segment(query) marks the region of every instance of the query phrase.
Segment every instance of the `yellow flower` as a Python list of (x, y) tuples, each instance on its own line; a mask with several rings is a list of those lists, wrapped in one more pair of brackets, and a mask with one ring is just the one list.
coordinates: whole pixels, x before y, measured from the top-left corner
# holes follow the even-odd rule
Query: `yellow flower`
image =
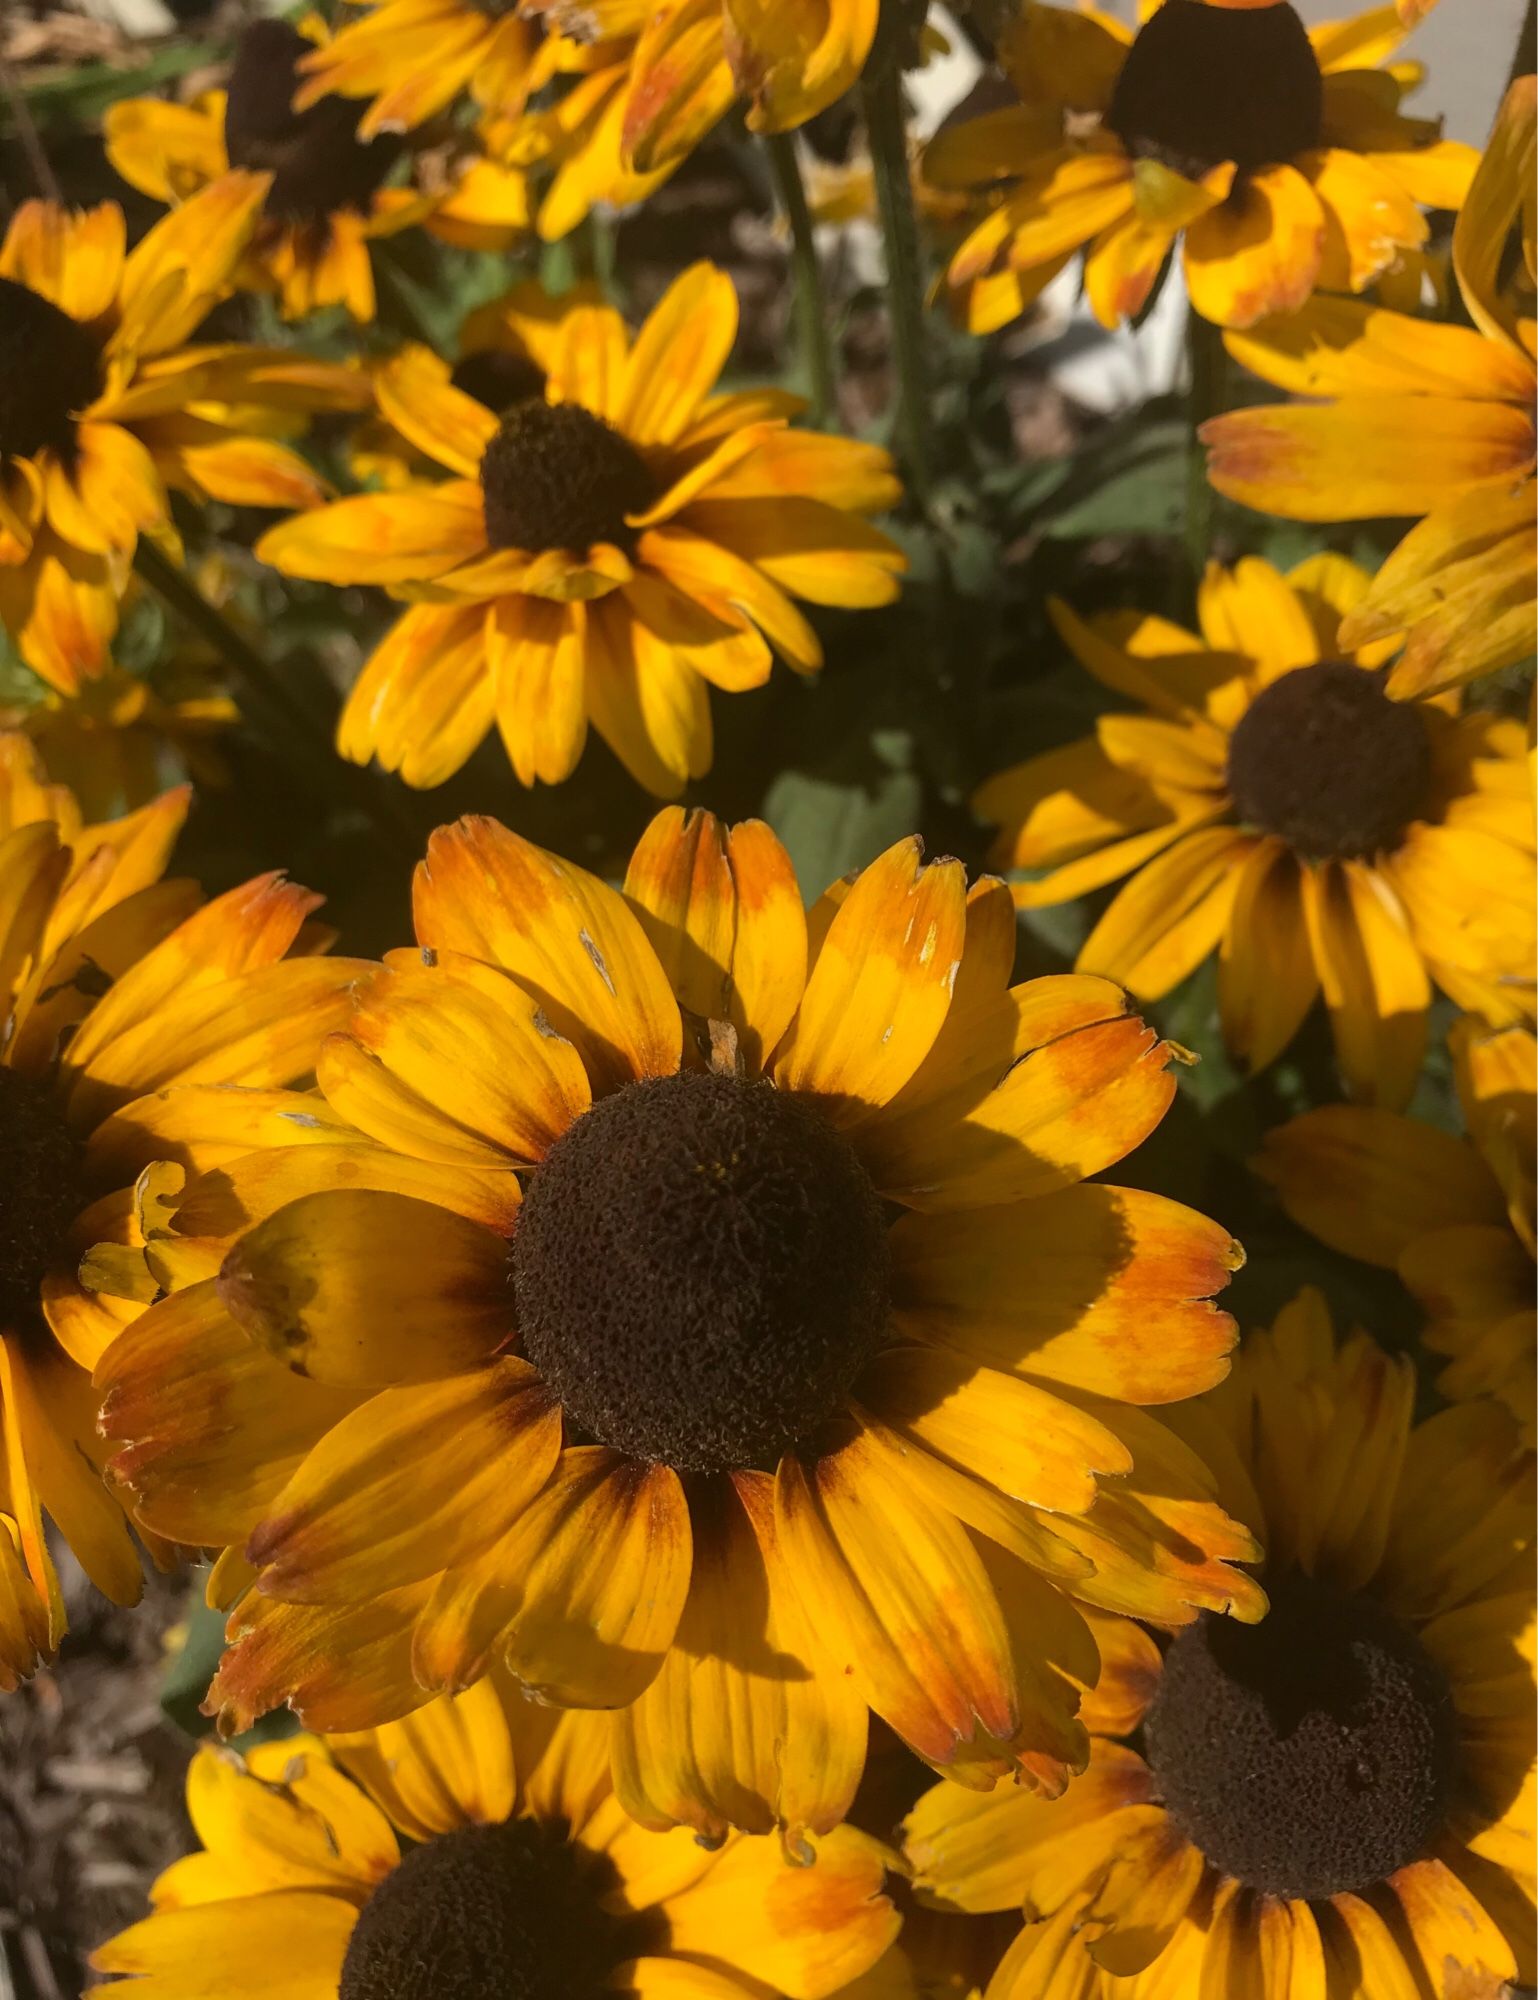
[(1287, 1211), (1300, 1225), (1339, 1251), (1397, 1272), (1428, 1314), (1426, 1345), (1451, 1359), (1437, 1383), (1449, 1399), (1496, 1395), (1517, 1415), (1529, 1445), (1534, 1441), (1535, 1359), (1535, 1269), (1534, 1130), (1538, 1096), (1534, 1035), (1518, 1027), (1494, 1031), (1466, 1017), (1451, 1032), (1467, 1140), (1407, 1118), (1359, 1107), (1326, 1105), (1268, 1133), (1255, 1170), (1276, 1188)]
[(326, 98), (300, 114), (291, 109), (300, 60), (326, 32), (317, 22), (309, 35), (280, 20), (265, 19), (248, 26), (240, 37), (227, 90), (206, 91), (192, 104), (172, 104), (156, 98), (126, 99), (109, 107), (103, 121), (108, 159), (133, 187), (161, 202), (182, 202), (236, 167), (266, 172), (270, 182), (239, 278), (253, 289), (277, 293), (284, 317), (294, 320), (326, 306), (343, 306), (360, 323), (373, 321), (376, 301), (368, 243), (424, 222), (436, 204), (412, 189), (381, 185), (399, 157), (399, 145), (388, 138), (359, 141), (356, 108), (346, 99)]
[(632, 341), (613, 308), (569, 311), (554, 330), (544, 387), (498, 412), (453, 386), (447, 364), (411, 345), (374, 377), (380, 413), (451, 479), (346, 499), (271, 529), (257, 553), (287, 574), (342, 583), (378, 582), (412, 603), (366, 664), (345, 706), (338, 737), (343, 755), (363, 764), (373, 755), (416, 787), (440, 784), (462, 766), (495, 723), (521, 783), (561, 781), (580, 759), (589, 719), (642, 786), (668, 797), (710, 768), (712, 741), (706, 683), (735, 692), (767, 681), (775, 651), (797, 672), (814, 672), (823, 660), (818, 638), (792, 598), (859, 608), (890, 602), (905, 561), (897, 546), (862, 517), (890, 506), (900, 493), (887, 453), (876, 447), (788, 428), (801, 403), (777, 389), (711, 394), (736, 336), (738, 306), (729, 276), (702, 262), (681, 275)]
[(1209, 321), (1236, 328), (1302, 305), (1316, 289), (1358, 292), (1429, 238), (1422, 206), (1458, 208), (1477, 163), (1475, 150), (1440, 138), (1438, 122), (1407, 118), (1398, 107), (1420, 70), (1387, 63), (1409, 29), (1380, 8), (1307, 31), (1288, 0), (1164, 0), (1135, 33), (1098, 8), (1076, 12), (1029, 0), (1000, 43), (1000, 59), (1024, 101), (942, 132), (928, 148), (924, 170), (939, 186), (986, 191), (995, 202), (952, 258), (946, 275), (954, 314), (973, 333), (989, 332), (1019, 315), (1082, 249), (1086, 295), (1100, 323), (1110, 327), (1140, 312), (1178, 239), (1191, 305)]
[(16, 211), (0, 249), (0, 618), (27, 664), (62, 694), (105, 669), (121, 596), (140, 533), (175, 546), (167, 488), (238, 505), (310, 506), (323, 497), (324, 486), (300, 457), (278, 440), (301, 427), (303, 411), (357, 406), (367, 387), (350, 371), (278, 350), (236, 344), (186, 345), (204, 317), (228, 293), (266, 192), (266, 177), (232, 172), (161, 220), (129, 254), (122, 211), (110, 202), (83, 213), (32, 200)]
[(484, 818), (438, 831), (414, 884), (418, 950), (390, 955), (320, 1059), (321, 1099), (298, 1096), (253, 1152), (255, 1121), (233, 1126), (221, 1166), (166, 1209), (151, 1249), (171, 1292), (102, 1361), (103, 1426), (146, 1528), (224, 1551), (212, 1588), (235, 1611), (208, 1710), (236, 1729), (285, 1698), (316, 1727), (371, 1727), (503, 1665), (542, 1702), (614, 1710), (613, 1781), (626, 1810), (652, 1828), (782, 1830), (794, 1850), (845, 1816), (864, 1762), (868, 1708), (928, 1760), (983, 1788), (1006, 1774), (1055, 1793), (1085, 1753), (1073, 1710), (1096, 1669), (1091, 1626), (1072, 1600), (1182, 1623), (1203, 1607), (1257, 1617), (1253, 1540), (1218, 1508), (1200, 1460), (1149, 1410), (1221, 1379), (1233, 1329), (1209, 1301), (1241, 1259), (1225, 1231), (1165, 1198), (1083, 1181), (1134, 1149), (1169, 1105), (1171, 1055), (1107, 981), (1070, 976), (1010, 986), (1015, 921), (1007, 892), (902, 843), (805, 912), (787, 856), (767, 828), (666, 809), (642, 838), (620, 893)]
[(1534, 1018), (1534, 817), (1524, 731), (1515, 721), (1387, 698), (1377, 653), (1345, 653), (1339, 627), (1369, 585), (1365, 573), (1340, 557), (1314, 557), (1285, 577), (1257, 558), (1209, 569), (1199, 592), (1200, 637), (1160, 617), (1121, 613), (1083, 623), (1062, 603), (1051, 606), (1058, 629), (1084, 668), (1143, 712), (1102, 715), (1093, 735), (1000, 773), (978, 791), (975, 810), (1002, 828), (994, 854), (1003, 865), (1051, 871), (1013, 889), (1024, 908), (1059, 903), (1130, 875), (1081, 948), (1077, 968), (1119, 980), (1143, 1000), (1158, 1000), (1217, 950), (1221, 1023), (1228, 1046), (1252, 1071), (1266, 1067), (1287, 1047), (1321, 992), (1329, 1011), (1338, 1061), (1350, 1094), (1398, 1109), (1410, 1098), (1420, 1068), (1433, 981), (1461, 1006), (1504, 1025)]
[[(692, 151), (736, 101), (745, 100), (748, 129), (771, 134), (796, 128), (833, 103), (857, 82), (870, 52), (880, 15), (880, 0), (671, 0), (649, 7), (621, 0), (617, 11), (638, 18), (639, 33), (624, 112), (623, 146), (628, 161), (641, 173), (676, 163)], [(608, 11), (608, 0), (541, 0), (574, 31), (584, 16)]]
[(1253, 1628), (1205, 1619), (1163, 1644), (1128, 1622), (1101, 1646), (1106, 1669), (1086, 1707), (1095, 1733), (1089, 1767), (1057, 1804), (1006, 1790), (981, 1798), (941, 1783), (908, 1816), (906, 1851), (921, 1899), (964, 1911), (1025, 1910), (1029, 1920), (988, 1988), (988, 2000), (1195, 2000), (1388, 2000), (1415, 1995), (1496, 1995), (1505, 1979), (1533, 1979), (1533, 1469), (1508, 1413), (1492, 1402), (1465, 1404), (1413, 1425), (1414, 1368), (1357, 1332), (1338, 1348), (1323, 1300), (1304, 1291), (1269, 1332), (1246, 1340), (1228, 1384), (1188, 1412), (1228, 1442), (1231, 1480), (1268, 1547), (1269, 1616)]
[(1351, 300), (1327, 299), (1228, 342), (1231, 352), (1257, 375), (1295, 393), (1326, 399), (1316, 406), (1241, 410), (1205, 425), (1211, 483), (1222, 493), (1260, 509), (1308, 521), (1423, 515), (1396, 549), (1342, 632), (1348, 644), (1408, 633), (1390, 684), (1395, 695), (1438, 692), (1529, 656), (1534, 644), (1535, 435), (1534, 196), (1538, 83), (1531, 75), (1512, 85), (1455, 234), (1453, 256), (1459, 287), (1475, 328), (1429, 323)]
[(83, 1253), (133, 1215), (136, 1176), (173, 1142), (193, 1141), (209, 1100), (233, 1083), (262, 1091), (291, 1083), (312, 1070), (320, 1041), (347, 1016), (347, 988), (360, 966), (315, 955), (322, 941), (304, 922), (319, 900), (275, 876), (261, 877), (203, 906), (195, 884), (159, 880), (186, 811), (187, 793), (177, 791), (110, 825), (85, 826), (73, 796), (47, 779), (25, 737), (0, 735), (0, 1223), (0, 1687), (10, 1687), (59, 1641), (64, 1612), (41, 1521), (48, 1513), (94, 1583), (117, 1602), (133, 1603), (141, 1587), (140, 1565), (120, 1506), (101, 1483), (89, 1371), (139, 1304), (95, 1295), (76, 1276)]
[(790, 1867), (772, 1841), (739, 1837), (710, 1852), (683, 1833), (644, 1832), (620, 1812), (606, 1778), (607, 1723), (602, 1717), (552, 1715), (486, 1684), (374, 1732), (298, 1737), (257, 1747), (244, 1759), (203, 1745), (188, 1770), (187, 1804), (201, 1847), (163, 1872), (152, 1890), (153, 1914), (97, 1948), (93, 1967), (146, 1983), (101, 1990), (173, 2000), (260, 1993), (272, 2000), (487, 2000), (503, 1994), (594, 2000), (608, 1991), (653, 2000), (823, 2000), (858, 1979), (860, 2000), (899, 2000), (910, 1991), (891, 1946), (901, 1921), (882, 1889), (888, 1852), (855, 1828), (841, 1827), (820, 1844), (815, 1869)]

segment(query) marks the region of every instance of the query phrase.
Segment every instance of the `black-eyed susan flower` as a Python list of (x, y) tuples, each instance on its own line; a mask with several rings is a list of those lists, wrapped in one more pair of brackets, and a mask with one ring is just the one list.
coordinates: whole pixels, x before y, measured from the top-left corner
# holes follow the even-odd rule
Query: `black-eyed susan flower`
[(1029, 0), (1000, 41), (1000, 58), (1023, 102), (943, 131), (928, 148), (924, 172), (943, 187), (975, 189), (992, 205), (950, 260), (946, 281), (954, 313), (971, 332), (989, 332), (1019, 315), (1081, 250), (1086, 294), (1098, 319), (1108, 327), (1138, 315), (1177, 242), (1193, 308), (1211, 322), (1237, 328), (1302, 305), (1316, 289), (1358, 292), (1429, 238), (1423, 207), (1458, 208), (1478, 160), (1474, 149), (1441, 138), (1439, 122), (1406, 117), (1399, 106), (1420, 70), (1390, 62), (1409, 27), (1382, 8), (1307, 30), (1288, 0), (1156, 0), (1134, 32), (1100, 9), (1073, 10)]
[(316, 955), (324, 941), (305, 922), (319, 899), (274, 877), (260, 878), (203, 906), (195, 885), (159, 879), (186, 810), (186, 793), (173, 793), (110, 825), (85, 826), (72, 795), (47, 780), (26, 738), (0, 736), (0, 1258), (0, 1686), (10, 1687), (58, 1642), (64, 1612), (42, 1525), (49, 1515), (93, 1582), (118, 1603), (135, 1601), (141, 1570), (121, 1507), (102, 1485), (90, 1372), (106, 1345), (141, 1306), (88, 1291), (76, 1275), (83, 1254), (102, 1238), (128, 1231), (138, 1172), (201, 1117), (204, 1098), (234, 1084), (260, 1091), (292, 1082), (312, 1069), (320, 1041), (347, 1016), (347, 988), (360, 966)]
[(1398, 1273), (1427, 1312), (1426, 1345), (1450, 1359), (1437, 1384), (1449, 1399), (1496, 1395), (1514, 1412), (1532, 1442), (1535, 1397), (1534, 1132), (1538, 1101), (1534, 1035), (1522, 1028), (1493, 1029), (1465, 1016), (1451, 1034), (1466, 1139), (1410, 1119), (1364, 1107), (1324, 1106), (1269, 1132), (1255, 1166), (1296, 1221), (1337, 1250)]
[(1319, 403), (1237, 411), (1204, 425), (1211, 482), (1220, 492), (1264, 511), (1310, 521), (1422, 515), (1388, 560), (1343, 630), (1348, 644), (1405, 634), (1390, 686), (1397, 695), (1441, 691), (1531, 655), (1534, 641), (1535, 443), (1534, 194), (1538, 84), (1530, 75), (1512, 86), (1454, 236), (1454, 267), (1473, 327), (1434, 323), (1344, 299), (1324, 299), (1228, 342), (1234, 356), (1262, 378)]
[(187, 1805), (200, 1845), (154, 1883), (152, 1914), (97, 1949), (94, 1968), (134, 1983), (103, 1990), (175, 2000), (260, 1993), (272, 2000), (598, 2000), (608, 1993), (657, 2000), (823, 2000), (857, 1981), (860, 2000), (901, 2000), (912, 1991), (891, 1948), (901, 1920), (882, 1888), (889, 1852), (847, 1826), (820, 1842), (816, 1869), (791, 1867), (773, 1841), (740, 1837), (707, 1851), (682, 1832), (645, 1832), (619, 1810), (607, 1778), (607, 1725), (601, 1717), (555, 1714), (500, 1695), (489, 1682), (376, 1731), (263, 1744), (245, 1758), (205, 1745), (196, 1752), (187, 1779)]
[(167, 489), (241, 505), (289, 507), (315, 504), (326, 490), (311, 468), (284, 442), (314, 409), (358, 407), (367, 389), (354, 372), (281, 350), (229, 343), (188, 345), (210, 310), (227, 295), (264, 200), (266, 177), (232, 172), (167, 215), (129, 253), (122, 211), (112, 202), (81, 213), (33, 200), (16, 211), (0, 247), (0, 618), (28, 666), (65, 695), (104, 668), (134, 550), (142, 533), (174, 543)]
[(150, 1247), (171, 1293), (125, 1333), (99, 1369), (115, 1471), (153, 1531), (224, 1550), (213, 1589), (235, 1611), (209, 1709), (235, 1728), (285, 1698), (316, 1728), (356, 1727), (400, 1715), (501, 1665), (544, 1702), (612, 1709), (615, 1790), (644, 1825), (783, 1832), (793, 1848), (841, 1820), (860, 1775), (871, 1708), (925, 1758), (984, 1788), (1007, 1773), (1055, 1792), (1085, 1753), (1073, 1712), (1096, 1651), (1075, 1599), (1181, 1623), (1202, 1608), (1258, 1616), (1253, 1540), (1218, 1508), (1203, 1464), (1149, 1409), (1222, 1377), (1232, 1326), (1209, 1302), (1241, 1255), (1224, 1231), (1168, 1199), (1082, 1182), (1137, 1146), (1171, 1101), (1170, 1054), (1107, 981), (1070, 976), (1010, 987), (1015, 928), (1008, 894), (902, 842), (806, 914), (787, 857), (767, 828), (668, 809), (651, 824), (619, 893), (484, 818), (438, 831), (415, 880), (418, 950), (391, 956), (319, 1063), (323, 1099), (299, 1099), (287, 1134), (191, 1183)]
[(267, 19), (252, 23), (241, 34), (227, 86), (182, 105), (152, 98), (122, 100), (108, 108), (103, 123), (109, 161), (127, 182), (156, 201), (179, 203), (238, 167), (269, 176), (261, 216), (240, 272), (242, 282), (277, 295), (283, 315), (293, 320), (326, 306), (342, 306), (359, 322), (371, 323), (376, 309), (370, 242), (423, 222), (436, 204), (410, 187), (383, 185), (400, 155), (399, 143), (387, 137), (358, 138), (358, 106), (347, 98), (325, 97), (299, 113), (292, 108), (301, 58), (326, 38), (319, 20), (306, 20), (304, 33), (285, 21)]
[(577, 764), (590, 721), (641, 784), (666, 797), (709, 768), (712, 744), (707, 685), (734, 692), (766, 681), (775, 653), (803, 674), (821, 665), (820, 641), (793, 599), (862, 608), (891, 601), (905, 560), (896, 545), (863, 518), (890, 506), (900, 493), (887, 453), (876, 447), (788, 427), (801, 402), (775, 389), (713, 394), (735, 337), (739, 307), (728, 275), (701, 262), (676, 281), (632, 340), (617, 312), (604, 306), (564, 314), (545, 358), (544, 387), (497, 410), (452, 385), (448, 365), (412, 345), (374, 377), (381, 414), (450, 478), (339, 501), (269, 530), (257, 552), (286, 574), (336, 582), (379, 582), (411, 604), (365, 665), (345, 707), (337, 740), (345, 757), (379, 761), (417, 787), (443, 783), (496, 725), (520, 782), (560, 782)]
[[(856, 83), (869, 56), (880, 16), (880, 0), (821, 0), (814, 6), (737, 5), (733, 0), (666, 0), (661, 7), (626, 9), (644, 17), (632, 61), (623, 119), (624, 156), (643, 173), (685, 158), (738, 99), (745, 102), (749, 130), (773, 134), (795, 129), (833, 103)], [(554, 0), (554, 11), (573, 21), (594, 10), (582, 0)]]
[(922, 1798), (906, 1823), (906, 1850), (921, 1896), (961, 1911), (1024, 1910), (1028, 1922), (988, 1988), (988, 2000), (1189, 2000), (1395, 2000), (1395, 1996), (1497, 1995), (1507, 1979), (1533, 1977), (1533, 1465), (1509, 1413), (1491, 1401), (1464, 1404), (1414, 1425), (1414, 1368), (1357, 1332), (1338, 1347), (1323, 1300), (1305, 1291), (1267, 1333), (1246, 1340), (1229, 1383), (1185, 1412), (1225, 1435), (1234, 1489), (1268, 1548), (1269, 1616), (1252, 1627), (1207, 1618), (1161, 1642), (1129, 1622), (1102, 1643), (1103, 1679), (1086, 1704), (1095, 1734), (1089, 1767), (1056, 1804), (1016, 1791), (981, 1798), (944, 1783)]
[(1286, 1047), (1321, 994), (1329, 1011), (1339, 1065), (1351, 1095), (1401, 1108), (1419, 1073), (1433, 983), (1461, 1005), (1503, 1025), (1533, 1019), (1535, 821), (1521, 724), (1388, 696), (1379, 651), (1345, 651), (1339, 625), (1368, 587), (1367, 574), (1339, 557), (1321, 555), (1283, 576), (1258, 558), (1208, 570), (1199, 595), (1200, 637), (1160, 617), (1116, 614), (1083, 622), (1061, 603), (1052, 608), (1057, 627), (1085, 670), (1139, 709), (1102, 715), (1093, 735), (1004, 771), (983, 786), (973, 802), (982, 817), (1000, 825), (996, 861), (1048, 873), (1013, 886), (1022, 907), (1055, 904), (1130, 876), (1085, 940), (1077, 968), (1118, 980), (1143, 1000), (1157, 1000), (1217, 951), (1221, 1023), (1228, 1046), (1252, 1070), (1268, 1066)]

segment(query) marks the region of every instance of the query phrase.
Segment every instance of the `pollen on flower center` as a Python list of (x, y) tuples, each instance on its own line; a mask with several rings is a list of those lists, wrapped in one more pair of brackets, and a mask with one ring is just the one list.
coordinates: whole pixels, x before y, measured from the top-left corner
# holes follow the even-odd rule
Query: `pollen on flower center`
[(96, 343), (80, 323), (39, 293), (11, 279), (0, 277), (0, 461), (32, 455), (46, 447), (66, 456), (74, 443), (75, 416), (95, 400), (101, 389), (100, 357)]
[(1272, 1611), (1256, 1626), (1205, 1613), (1169, 1646), (1158, 1693), (1145, 1724), (1147, 1754), (1158, 1794), (1181, 1830), (1212, 1866), (1254, 1889), (1280, 1897), (1315, 1898), (1360, 1891), (1428, 1852), (1445, 1816), (1456, 1756), (1455, 1716), (1445, 1679), (1408, 1629), (1378, 1607), (1295, 1574), (1272, 1589)]
[(1242, 173), (1286, 161), (1321, 144), (1324, 89), (1320, 69), (1304, 25), (1288, 0), (1267, 6), (1234, 9), (1202, 0), (1167, 0), (1139, 31), (1116, 84), (1106, 122), (1136, 158), (1151, 158), (1192, 180), (1224, 161), (1234, 161)]
[(0, 1331), (37, 1320), (40, 1283), (64, 1246), (71, 1225), (82, 1204), (78, 1147), (62, 1118), (53, 1092), (45, 1082), (0, 1066)]
[(1411, 821), (1425, 812), (1431, 775), (1430, 746), (1423, 716), (1412, 706), (1389, 699), (1379, 676), (1343, 661), (1326, 661), (1282, 675), (1261, 693), (1241, 719), (1230, 740), (1226, 783), (1240, 821), (1285, 840), (1299, 855), (1313, 860), (1360, 858), (1395, 847)]
[(569, 1844), (561, 1824), (515, 1819), (493, 1826), (468, 1827), (442, 1835), (408, 1852), (367, 1901), (350, 1936), (338, 1988), (339, 2000), (601, 2000), (607, 1976), (623, 1954), (616, 1943), (617, 1923), (598, 1902), (598, 1882), (583, 1877), (583, 1856)]
[(285, 21), (264, 18), (244, 29), (228, 85), (225, 115), (225, 146), (232, 166), (273, 173), (264, 208), (276, 220), (299, 223), (317, 221), (340, 209), (365, 209), (399, 154), (399, 142), (389, 136), (362, 143), (355, 135), (361, 106), (348, 97), (327, 96), (303, 112), (293, 111), (292, 98), (302, 78), (298, 64), (315, 47)]
[(483, 454), (480, 470), (488, 538), (492, 546), (538, 552), (554, 549), (585, 550), (600, 541), (625, 546), (631, 538), (625, 516), (643, 510), (655, 497), (655, 480), (637, 451), (623, 435), (595, 414), (576, 404), (553, 404), (531, 397), (509, 408)]
[(531, 1178), (513, 1245), (517, 1317), (525, 1353), (550, 1382), (573, 1420), (601, 1443), (690, 1472), (767, 1466), (808, 1439), (837, 1407), (880, 1339), (887, 1318), (888, 1252), (881, 1203), (845, 1138), (806, 1104), (770, 1085), (714, 1075), (680, 1075), (634, 1084), (599, 1102), (566, 1132)]

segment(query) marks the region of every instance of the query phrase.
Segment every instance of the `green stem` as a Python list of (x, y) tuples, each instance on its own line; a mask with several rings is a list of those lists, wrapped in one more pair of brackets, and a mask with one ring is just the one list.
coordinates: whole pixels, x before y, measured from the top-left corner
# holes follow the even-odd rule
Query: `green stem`
[(777, 197), (790, 231), (793, 302), (800, 356), (809, 388), (811, 418), (815, 428), (824, 429), (837, 415), (835, 371), (813, 222), (793, 137), (782, 132), (766, 136), (766, 149)]
[(1227, 358), (1221, 330), (1191, 307), (1188, 314), (1187, 345), (1190, 375), (1188, 406), (1189, 427), (1185, 529), (1185, 554), (1193, 586), (1200, 581), (1211, 551), (1214, 493), (1207, 476), (1206, 453), (1199, 436), (1202, 425), (1221, 410), (1224, 397)]
[(906, 463), (910, 491), (926, 513), (931, 500), (930, 385), (924, 321), (925, 273), (913, 200), (904, 111), (902, 68), (893, 51), (877, 49), (872, 56), (860, 86), (888, 270), (887, 296), (893, 362), (897, 383), (897, 430)]
[(355, 782), (358, 802), (380, 832), (415, 857), (420, 844), (416, 825), (397, 798), (372, 775), (342, 764), (334, 748), (329, 721), (320, 718), (254, 645), (199, 591), (193, 582), (149, 539), (140, 537), (133, 562), (141, 578), (188, 627), (212, 647), (271, 718), (293, 729), (299, 742), (315, 754), (322, 767), (333, 775), (343, 771)]

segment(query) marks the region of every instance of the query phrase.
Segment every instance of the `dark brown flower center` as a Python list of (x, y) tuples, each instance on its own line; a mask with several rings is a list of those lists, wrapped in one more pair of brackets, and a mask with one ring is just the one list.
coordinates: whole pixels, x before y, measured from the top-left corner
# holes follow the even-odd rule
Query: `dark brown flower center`
[(689, 1472), (769, 1466), (818, 1432), (877, 1345), (887, 1321), (888, 1253), (882, 1206), (848, 1141), (805, 1103), (768, 1085), (713, 1075), (681, 1075), (634, 1084), (600, 1101), (568, 1130), (531, 1177), (513, 1244), (516, 1308), (524, 1348), (583, 1431), (615, 1448)]
[(1381, 676), (1343, 661), (1327, 661), (1286, 673), (1270, 684), (1244, 714), (1230, 739), (1226, 783), (1240, 822), (1285, 840), (1299, 856), (1315, 860), (1365, 857), (1396, 847), (1408, 825), (1427, 810), (1431, 771), (1430, 746), (1423, 715), (1411, 704), (1395, 702), (1385, 693)]
[(247, 27), (241, 35), (229, 83), (225, 115), (225, 147), (232, 166), (273, 173), (264, 212), (279, 222), (315, 222), (341, 209), (365, 210), (399, 154), (399, 141), (388, 136), (361, 143), (355, 134), (362, 107), (357, 99), (327, 96), (303, 112), (294, 112), (292, 100), (301, 78), (298, 64), (315, 47), (284, 20), (262, 19)]
[(1266, 7), (1233, 9), (1196, 0), (1168, 0), (1138, 32), (1116, 84), (1106, 122), (1135, 157), (1153, 159), (1192, 180), (1224, 161), (1234, 161), (1243, 173), (1291, 159), (1321, 145), (1323, 92), (1321, 71), (1302, 21), (1287, 0)]
[(625, 516), (644, 510), (656, 496), (656, 484), (647, 466), (628, 440), (599, 416), (576, 404), (551, 404), (532, 396), (508, 409), (482, 457), (480, 473), (488, 538), (492, 546), (537, 552), (555, 549), (583, 551), (600, 542), (626, 547), (634, 539)]
[(564, 1825), (517, 1818), (495, 1826), (458, 1829), (410, 1850), (372, 1894), (351, 1933), (340, 1977), (339, 2000), (602, 2000), (608, 1975), (623, 1956), (618, 1923), (598, 1901), (608, 1882), (566, 1838)]
[(47, 447), (66, 457), (73, 451), (76, 416), (96, 399), (102, 386), (99, 346), (84, 326), (40, 294), (11, 279), (0, 277), (0, 460), (30, 456)]
[(57, 1097), (47, 1082), (0, 1066), (0, 1331), (35, 1324), (40, 1311), (39, 1296), (42, 1280), (64, 1252), (70, 1228), (83, 1205), (79, 1149), (60, 1112)]
[(1428, 1853), (1446, 1814), (1457, 1750), (1454, 1709), (1445, 1679), (1409, 1630), (1375, 1605), (1294, 1574), (1273, 1587), (1271, 1613), (1257, 1626), (1206, 1613), (1172, 1642), (1144, 1731), (1157, 1793), (1182, 1831), (1213, 1867), (1255, 1890), (1282, 1897), (1319, 1898), (1362, 1890)]

